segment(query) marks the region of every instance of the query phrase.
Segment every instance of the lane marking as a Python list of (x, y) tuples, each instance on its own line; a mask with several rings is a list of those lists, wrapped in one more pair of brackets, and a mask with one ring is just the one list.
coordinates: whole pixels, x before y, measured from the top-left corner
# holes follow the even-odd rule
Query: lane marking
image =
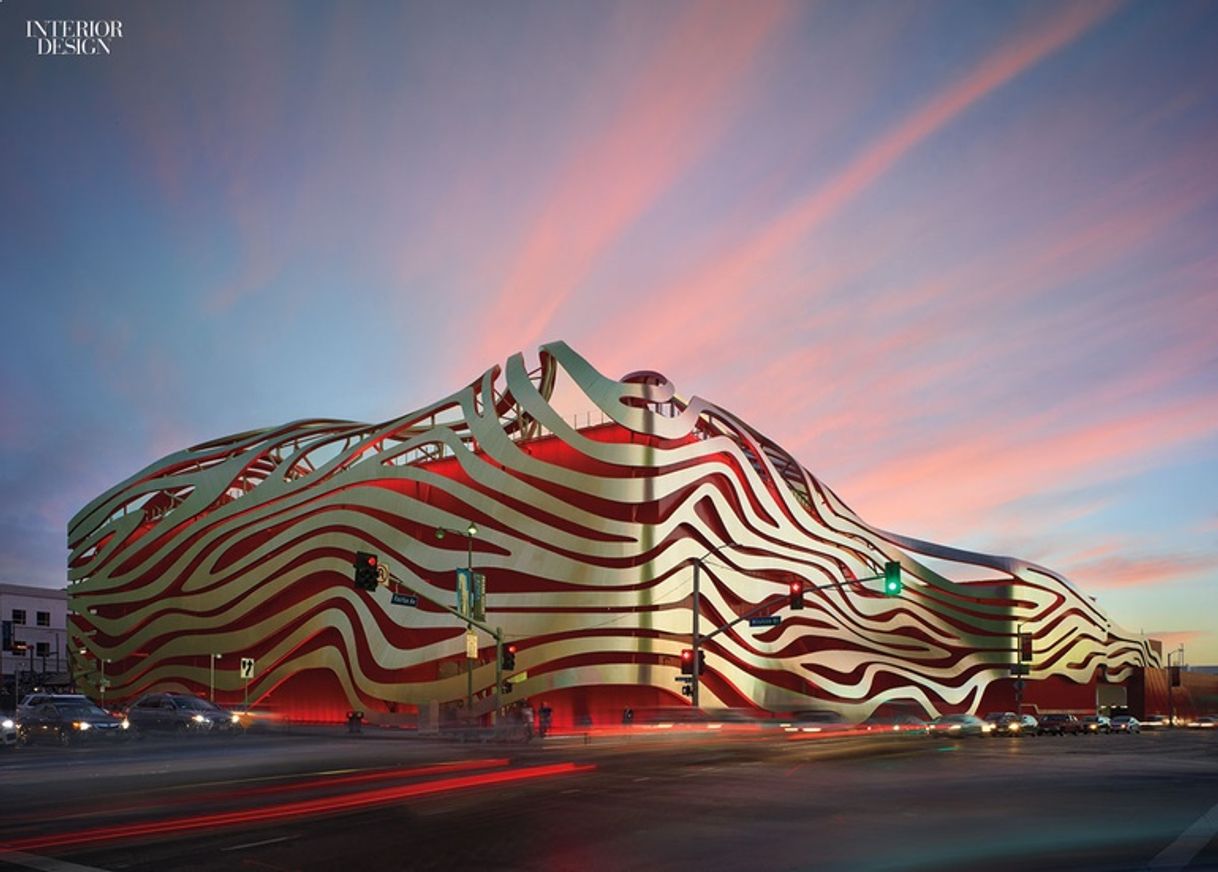
[(82, 865), (52, 857), (47, 857), (15, 851), (6, 851), (0, 850), (0, 861), (37, 870), (41, 872), (107, 872), (101, 868)]
[(1177, 870), (1185, 868), (1191, 861), (1209, 842), (1218, 832), (1218, 803), (1181, 834), (1178, 838), (1162, 851), (1147, 865), (1146, 869), (1168, 869)]
[(221, 848), (221, 852), (230, 852), (284, 842), (298, 838), (298, 836), (282, 836), (263, 840)]

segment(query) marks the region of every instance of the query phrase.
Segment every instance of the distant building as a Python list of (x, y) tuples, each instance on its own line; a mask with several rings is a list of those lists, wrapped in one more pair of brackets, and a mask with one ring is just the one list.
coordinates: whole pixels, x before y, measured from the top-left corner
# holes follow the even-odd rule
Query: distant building
[(13, 696), (37, 684), (63, 685), (70, 682), (67, 625), (68, 604), (66, 591), (37, 587), (0, 583), (0, 628), (2, 632), (0, 643), (0, 708), (12, 708)]

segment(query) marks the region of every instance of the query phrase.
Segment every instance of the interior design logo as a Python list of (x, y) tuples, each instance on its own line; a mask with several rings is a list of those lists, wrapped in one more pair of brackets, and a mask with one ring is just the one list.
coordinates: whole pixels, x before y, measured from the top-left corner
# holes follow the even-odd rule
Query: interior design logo
[(26, 37), (36, 41), (37, 55), (110, 55), (115, 41), (123, 38), (123, 22), (116, 20), (27, 20)]

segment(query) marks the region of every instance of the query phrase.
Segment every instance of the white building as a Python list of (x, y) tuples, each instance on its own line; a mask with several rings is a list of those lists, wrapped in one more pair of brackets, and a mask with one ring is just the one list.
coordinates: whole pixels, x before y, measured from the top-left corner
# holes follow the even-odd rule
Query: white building
[(0, 674), (6, 689), (11, 687), (15, 672), (22, 686), (33, 680), (57, 682), (69, 672), (67, 624), (68, 605), (66, 591), (10, 584), (0, 584), (0, 631)]

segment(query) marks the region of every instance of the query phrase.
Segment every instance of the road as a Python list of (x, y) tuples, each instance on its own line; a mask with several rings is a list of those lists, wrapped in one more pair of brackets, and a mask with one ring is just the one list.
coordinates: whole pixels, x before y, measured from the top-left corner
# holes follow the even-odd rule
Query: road
[(0, 859), (8, 868), (150, 870), (437, 869), (608, 870), (705, 869), (709, 870), (1218, 869), (1218, 736), (1185, 731), (1127, 736), (949, 740), (852, 738), (810, 741), (773, 733), (664, 733), (639, 730), (628, 736), (554, 737), (527, 745), (475, 745), (368, 736), (273, 735), (187, 741), (152, 740), (113, 747), (20, 749), (0, 755)]

